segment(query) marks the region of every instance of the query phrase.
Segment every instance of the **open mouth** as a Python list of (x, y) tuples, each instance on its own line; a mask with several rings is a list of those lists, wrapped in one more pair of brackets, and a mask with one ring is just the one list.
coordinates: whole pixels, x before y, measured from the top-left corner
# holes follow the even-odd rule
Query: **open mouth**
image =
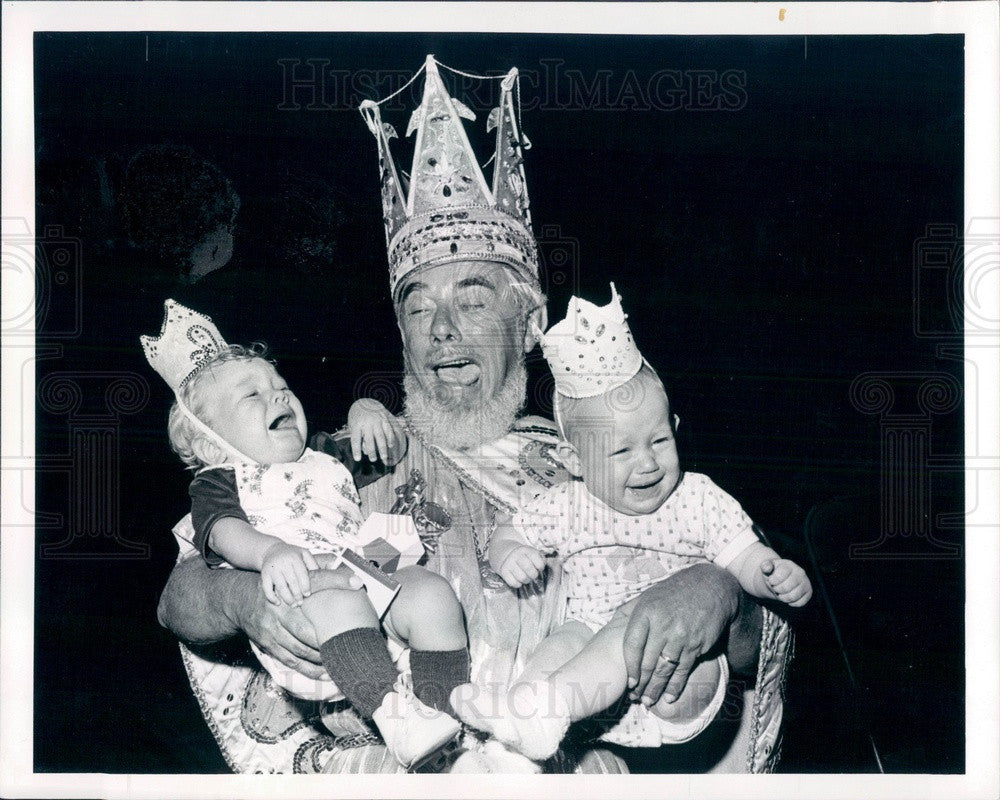
[(661, 474), (659, 477), (652, 481), (642, 484), (627, 487), (632, 491), (640, 493), (648, 491), (658, 486), (662, 482), (664, 475)]
[(450, 385), (465, 386), (471, 385), (479, 379), (481, 371), (480, 366), (470, 359), (464, 358), (455, 358), (435, 364), (432, 368), (441, 383)]
[(274, 419), (269, 426), (269, 430), (274, 431), (278, 430), (297, 429), (294, 412), (286, 411)]

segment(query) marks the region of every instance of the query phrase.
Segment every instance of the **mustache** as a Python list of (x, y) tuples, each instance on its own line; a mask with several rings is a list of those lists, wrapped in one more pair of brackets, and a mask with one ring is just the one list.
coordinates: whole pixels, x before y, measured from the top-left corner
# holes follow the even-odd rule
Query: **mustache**
[(425, 389), (409, 367), (403, 379), (405, 395), (404, 412), (411, 425), (431, 443), (457, 450), (464, 450), (500, 439), (509, 432), (526, 401), (527, 372), (522, 358), (509, 372), (503, 384), (490, 399), (474, 399), (468, 403), (455, 402), (448, 393), (439, 394)]

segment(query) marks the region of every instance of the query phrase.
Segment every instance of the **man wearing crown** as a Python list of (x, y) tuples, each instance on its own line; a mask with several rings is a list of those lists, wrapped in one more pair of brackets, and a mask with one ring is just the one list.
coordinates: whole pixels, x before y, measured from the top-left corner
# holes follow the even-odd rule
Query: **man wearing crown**
[[(487, 553), (498, 515), (510, 514), (569, 475), (551, 455), (559, 437), (553, 423), (538, 417), (517, 417), (526, 397), (525, 354), (535, 346), (534, 329), (546, 327), (522, 164), (523, 137), (515, 109), (516, 69), (502, 79), (499, 107), (488, 116), (488, 130), (497, 130), (492, 183), (486, 182), (460, 118), (475, 119), (471, 111), (447, 93), (433, 56), (427, 56), (423, 101), (407, 126), (417, 139), (408, 186), (402, 182), (388, 147), (395, 131), (381, 120), (378, 104), (366, 100), (361, 111), (378, 144), (392, 296), (403, 343), (409, 450), (388, 476), (361, 491), (364, 513), (389, 510), (415, 468), (424, 477), (424, 510), (436, 519), (439, 535), (428, 566), (448, 578), (464, 608), (470, 642), (473, 682), (499, 689), (507, 685), (557, 620), (558, 575), (530, 589), (513, 590), (490, 568)], [(371, 772), (396, 770), (378, 740), (349, 708), (304, 703), (274, 688), (252, 661), (217, 644), (243, 632), (267, 653), (299, 671), (319, 670), (316, 637), (296, 610), (267, 604), (253, 575), (211, 572), (197, 558), (180, 559), (160, 600), (160, 622), (178, 634), (188, 674), (207, 721), (231, 767), (236, 771)], [(625, 635), (625, 660), (644, 697), (656, 701), (665, 690), (679, 694), (697, 658), (724, 642), (733, 672), (758, 676), (742, 696), (743, 714), (720, 745), (718, 735), (694, 761), (663, 765), (662, 771), (767, 771), (776, 761), (788, 628), (742, 594), (735, 580), (713, 565), (698, 565), (658, 583), (639, 598)], [(580, 744), (564, 748), (546, 767), (550, 771), (624, 772), (622, 759), (579, 738)], [(469, 755), (455, 764), (468, 771), (510, 771), (513, 767), (468, 737)], [(314, 571), (313, 590), (340, 585), (340, 575)], [(186, 520), (174, 530), (183, 539)]]

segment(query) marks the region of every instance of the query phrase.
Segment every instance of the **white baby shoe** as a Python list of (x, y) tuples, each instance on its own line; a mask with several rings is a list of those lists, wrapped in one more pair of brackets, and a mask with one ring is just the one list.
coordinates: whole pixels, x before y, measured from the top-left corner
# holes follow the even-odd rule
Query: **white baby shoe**
[(417, 698), (402, 679), (396, 682), (395, 690), (387, 695), (372, 717), (388, 749), (402, 766), (409, 771), (415, 770), (436, 756), (442, 749), (456, 738), (461, 729), (460, 723), (446, 713), (427, 706)]

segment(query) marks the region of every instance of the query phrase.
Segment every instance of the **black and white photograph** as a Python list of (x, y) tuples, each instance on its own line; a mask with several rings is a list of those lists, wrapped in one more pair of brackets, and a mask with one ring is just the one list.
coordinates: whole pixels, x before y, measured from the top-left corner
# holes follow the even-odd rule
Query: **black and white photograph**
[(992, 3), (520, 3), (39, 3), (3, 3), (3, 477), (1, 794), (6, 797), (665, 796), (992, 797), (998, 790), (998, 487), (1000, 483), (1000, 236), (997, 5)]

